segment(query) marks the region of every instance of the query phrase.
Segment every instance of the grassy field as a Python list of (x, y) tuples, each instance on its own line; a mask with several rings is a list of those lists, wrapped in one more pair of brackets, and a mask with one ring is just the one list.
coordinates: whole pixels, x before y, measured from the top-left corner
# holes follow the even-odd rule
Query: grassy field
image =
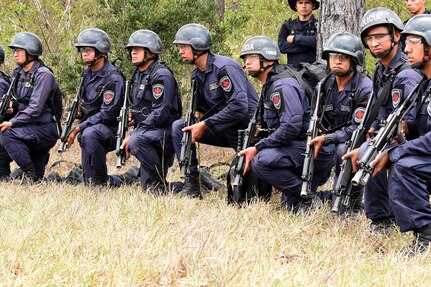
[[(368, 223), (364, 215), (356, 219), (342, 220), (331, 214), (327, 205), (307, 215), (295, 216), (279, 208), (279, 193), (268, 203), (257, 202), (245, 208), (226, 205), (226, 191), (205, 193), (202, 201), (172, 196), (154, 198), (140, 191), (138, 185), (96, 192), (81, 185), (75, 186), (45, 183), (28, 187), (10, 183), (2, 183), (0, 199), (0, 286), (429, 286), (431, 281), (430, 260), (428, 253), (413, 259), (406, 259), (399, 255), (399, 250), (413, 239), (411, 234), (401, 235), (396, 229), (388, 236), (373, 236), (366, 230)], [(229, 158), (233, 152), (200, 146), (204, 157), (213, 160)], [(75, 147), (63, 156), (78, 161), (78, 152)], [(111, 153), (109, 159), (112, 172), (115, 160)], [(53, 152), (52, 161), (60, 158)]]

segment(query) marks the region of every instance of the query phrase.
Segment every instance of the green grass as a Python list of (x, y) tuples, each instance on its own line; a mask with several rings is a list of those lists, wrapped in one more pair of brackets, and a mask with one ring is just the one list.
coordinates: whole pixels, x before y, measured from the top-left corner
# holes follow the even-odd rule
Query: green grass
[[(258, 202), (245, 208), (226, 205), (226, 191), (205, 193), (202, 201), (172, 196), (154, 198), (140, 191), (138, 185), (96, 192), (81, 185), (75, 186), (46, 183), (27, 187), (11, 183), (2, 183), (0, 197), (0, 286), (429, 286), (431, 276), (429, 268), (431, 261), (427, 254), (411, 259), (400, 257), (399, 250), (405, 245), (410, 243), (412, 236), (408, 234), (404, 235), (395, 230), (388, 236), (373, 236), (365, 230), (369, 224), (364, 215), (355, 220), (342, 220), (330, 213), (328, 205), (307, 215), (296, 216), (280, 209), (278, 192), (269, 203)], [(70, 151), (70, 157), (75, 156), (75, 151)], [(110, 160), (113, 166), (114, 159), (111, 155)]]

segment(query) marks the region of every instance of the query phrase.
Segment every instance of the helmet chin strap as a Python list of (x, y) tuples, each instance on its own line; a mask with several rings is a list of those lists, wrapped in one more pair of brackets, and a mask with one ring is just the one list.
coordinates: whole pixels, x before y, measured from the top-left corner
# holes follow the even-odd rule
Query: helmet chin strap
[(275, 64), (275, 62), (266, 66), (266, 68), (264, 65), (263, 58), (264, 57), (260, 56), (260, 67), (258, 71), (248, 71), (248, 74), (253, 77), (257, 77), (258, 76), (263, 72), (268, 69), (274, 66)]
[(192, 46), (193, 58), (194, 59), (190, 61), (186, 61), (187, 64), (195, 64), (195, 63), (197, 60), (199, 58), (208, 52), (205, 50), (200, 53), (197, 53), (197, 49), (196, 51)]
[(144, 56), (143, 60), (137, 63), (132, 64), (136, 67), (141, 67), (150, 61), (158, 59), (157, 58), (157, 53), (156, 56), (152, 57), (148, 57), (147, 51), (148, 52), (145, 48), (144, 50)]
[(416, 69), (420, 69), (424, 68), (425, 64), (428, 62), (429, 62), (430, 58), (429, 51), (429, 47), (425, 41), (423, 41), (424, 49), (424, 56), (422, 61), (414, 64), (412, 64), (412, 68)]
[(26, 59), (25, 62), (21, 63), (17, 63), (17, 65), (21, 67), (25, 67), (28, 64), (35, 61), (38, 58), (33, 56), (31, 60), (28, 53), (26, 52), (28, 51), (25, 51), (26, 55)]
[(106, 58), (107, 57), (101, 54), (101, 53), (96, 50), (95, 57), (92, 61), (85, 61), (84, 64), (89, 66), (90, 67), (94, 66), (94, 65), (98, 60), (102, 58)]

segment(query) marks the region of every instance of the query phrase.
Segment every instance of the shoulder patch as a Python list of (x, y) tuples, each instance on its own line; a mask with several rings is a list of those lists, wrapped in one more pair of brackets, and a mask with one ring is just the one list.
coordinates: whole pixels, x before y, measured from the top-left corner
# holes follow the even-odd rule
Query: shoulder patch
[(162, 84), (156, 84), (152, 86), (152, 90), (153, 96), (157, 101), (163, 94), (164, 90), (164, 85)]
[(223, 90), (228, 93), (232, 90), (232, 82), (230, 78), (226, 75), (221, 78), (219, 82)]
[(363, 107), (358, 107), (354, 112), (354, 119), (355, 123), (360, 124), (362, 121), (365, 114), (365, 108)]
[(112, 90), (105, 90), (103, 93), (103, 100), (105, 105), (108, 105), (113, 101), (115, 94)]
[(274, 107), (278, 110), (280, 110), (281, 106), (281, 96), (279, 92), (275, 92), (271, 94), (270, 99), (274, 105)]
[(392, 98), (393, 108), (397, 108), (400, 102), (401, 98), (401, 91), (398, 89), (393, 89), (391, 93)]
[(431, 118), (431, 100), (428, 104), (427, 109), (428, 114)]

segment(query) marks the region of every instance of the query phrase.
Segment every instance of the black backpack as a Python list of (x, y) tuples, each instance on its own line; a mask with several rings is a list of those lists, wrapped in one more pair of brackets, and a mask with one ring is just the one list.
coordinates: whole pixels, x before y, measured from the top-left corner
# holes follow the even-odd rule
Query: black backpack
[(296, 79), (304, 91), (306, 96), (310, 103), (313, 96), (314, 89), (321, 80), (326, 77), (329, 73), (325, 64), (320, 63), (316, 62), (312, 64), (304, 62), (301, 62), (298, 70), (288, 65), (282, 64), (276, 65), (274, 71), (275, 75), (271, 77), (271, 83), (272, 83), (280, 79), (291, 77)]

